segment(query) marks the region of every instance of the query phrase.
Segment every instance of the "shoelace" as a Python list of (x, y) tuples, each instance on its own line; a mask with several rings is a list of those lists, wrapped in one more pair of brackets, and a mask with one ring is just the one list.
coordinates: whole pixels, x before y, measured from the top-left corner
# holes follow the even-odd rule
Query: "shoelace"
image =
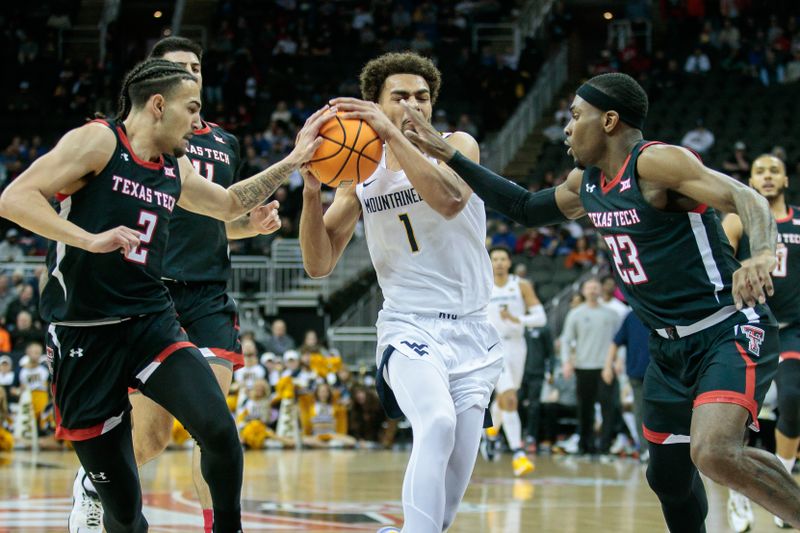
[(86, 519), (86, 523), (88, 527), (101, 527), (102, 523), (102, 516), (103, 512), (102, 507), (99, 501), (95, 501), (92, 497), (86, 496), (82, 503), (84, 508)]

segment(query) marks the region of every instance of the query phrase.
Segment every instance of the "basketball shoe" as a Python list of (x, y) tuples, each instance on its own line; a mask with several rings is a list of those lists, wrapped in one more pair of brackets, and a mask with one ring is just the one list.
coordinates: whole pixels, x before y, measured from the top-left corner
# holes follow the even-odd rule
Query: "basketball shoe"
[(395, 527), (391, 526), (387, 527), (384, 527), (378, 530), (376, 533), (399, 533), (402, 531), (401, 530)]
[(94, 490), (87, 487), (88, 480), (84, 469), (82, 466), (78, 471), (73, 484), (73, 505), (68, 521), (69, 533), (102, 533), (102, 527), (103, 509), (98, 495)]
[(519, 453), (512, 461), (512, 465), (515, 476), (520, 477), (524, 475), (534, 471), (535, 467), (532, 461), (523, 453)]
[(749, 531), (753, 525), (755, 519), (749, 499), (736, 491), (730, 490), (727, 506), (727, 511), (728, 523), (733, 530), (738, 533), (743, 533)]
[(779, 528), (786, 529), (792, 529), (792, 527), (784, 522), (782, 519), (777, 516), (774, 516), (773, 518), (775, 526)]

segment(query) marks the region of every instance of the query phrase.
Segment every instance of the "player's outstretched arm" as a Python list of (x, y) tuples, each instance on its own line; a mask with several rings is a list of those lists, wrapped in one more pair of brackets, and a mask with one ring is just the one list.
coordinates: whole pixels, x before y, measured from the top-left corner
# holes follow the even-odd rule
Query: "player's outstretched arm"
[(334, 201), (323, 215), (321, 196), (321, 184), (308, 169), (302, 168), (301, 173), (304, 179), (303, 201), (299, 231), (299, 237), (304, 267), (309, 276), (315, 278), (325, 277), (331, 273), (352, 236), (361, 213), (361, 207), (355, 191), (355, 185), (341, 187), (336, 190)]
[(520, 323), (526, 327), (541, 327), (547, 325), (547, 318), (544, 307), (538, 298), (530, 282), (526, 280), (520, 280), (520, 290), (527, 310), (526, 314), (520, 317)]
[(260, 235), (266, 235), (271, 234), (279, 230), (281, 226), (281, 221), (278, 210), (279, 204), (278, 200), (274, 200), (265, 205), (258, 206), (249, 213), (241, 216), (234, 220), (225, 223), (226, 233), (228, 239), (235, 240), (248, 238)]
[(765, 296), (773, 294), (773, 286), (770, 274), (776, 265), (777, 227), (766, 200), (754, 190), (726, 175), (708, 168), (701, 163), (697, 157), (685, 148), (668, 145), (656, 145), (641, 153), (637, 161), (637, 170), (641, 180), (676, 192), (700, 203), (709, 205), (719, 211), (737, 214), (741, 221), (742, 229), (749, 237), (752, 258), (743, 261), (740, 269), (734, 273), (732, 290), (735, 303), (740, 308), (744, 305), (750, 306), (767, 301)]
[(48, 201), (58, 193), (71, 194), (82, 188), (91, 177), (101, 172), (108, 163), (116, 147), (116, 138), (109, 128), (99, 124), (89, 124), (66, 133), (52, 150), (38, 159), (9, 185), (0, 198), (0, 215), (41, 236), (95, 253), (104, 253), (121, 249), (125, 254), (139, 245), (139, 231), (121, 226), (99, 234), (92, 234), (58, 215)]
[(322, 141), (318, 134), (321, 127), (335, 115), (326, 105), (309, 117), (297, 136), (294, 149), (286, 158), (251, 177), (236, 183), (226, 189), (203, 178), (195, 171), (186, 157), (180, 159), (180, 170), (183, 181), (179, 205), (190, 211), (226, 221), (231, 221), (257, 207), (276, 191), (280, 185), (284, 183), (291, 173), (310, 160)]
[(446, 163), (488, 206), (502, 213), (518, 223), (529, 227), (550, 225), (585, 216), (579, 194), (583, 171), (576, 169), (571, 172), (564, 183), (555, 188), (532, 193), (464, 156), (457, 149), (440, 136), (418, 111), (406, 105), (406, 113), (414, 125), (417, 131), (406, 131), (405, 135), (418, 147), (427, 154)]

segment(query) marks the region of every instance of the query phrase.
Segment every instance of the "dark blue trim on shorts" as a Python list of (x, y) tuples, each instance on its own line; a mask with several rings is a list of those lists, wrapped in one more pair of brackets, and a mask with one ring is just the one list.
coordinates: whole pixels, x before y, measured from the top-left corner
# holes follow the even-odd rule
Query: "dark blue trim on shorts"
[(388, 369), (388, 362), (395, 349), (390, 345), (384, 350), (379, 367), (376, 374), (376, 391), (386, 414), (391, 419), (399, 419), (405, 417), (398, 404), (395, 396), (388, 384), (384, 378), (384, 369)]

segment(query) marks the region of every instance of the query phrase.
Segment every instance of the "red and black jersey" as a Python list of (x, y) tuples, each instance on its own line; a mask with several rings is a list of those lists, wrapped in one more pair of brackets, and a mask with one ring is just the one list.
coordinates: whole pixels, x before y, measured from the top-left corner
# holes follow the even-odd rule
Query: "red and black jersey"
[[(224, 222), (187, 211), (177, 207), (170, 223), (170, 235), (163, 268), (163, 277), (174, 280), (192, 282), (227, 282), (230, 275), (230, 264), (228, 244)], [(241, 165), (238, 140), (216, 124), (204, 123), (204, 128), (195, 131), (190, 141), (187, 155), (199, 175), (226, 188), (237, 181)]]
[(141, 232), (140, 246), (124, 255), (117, 251), (101, 254), (94, 253), (59, 242), (51, 242), (47, 260), (49, 279), (43, 289), (40, 306), (43, 318), (50, 323), (83, 325), (112, 323), (134, 316), (161, 311), (171, 306), (171, 299), (161, 280), (163, 262), (170, 222), (181, 192), (181, 184), (178, 161), (174, 156), (163, 154), (158, 162), (144, 161), (138, 158), (131, 148), (122, 121), (96, 121), (109, 127), (117, 139), (116, 148), (105, 168), (88, 182), (86, 186), (69, 196), (58, 196), (60, 216), (95, 235), (122, 225), (137, 229)]

